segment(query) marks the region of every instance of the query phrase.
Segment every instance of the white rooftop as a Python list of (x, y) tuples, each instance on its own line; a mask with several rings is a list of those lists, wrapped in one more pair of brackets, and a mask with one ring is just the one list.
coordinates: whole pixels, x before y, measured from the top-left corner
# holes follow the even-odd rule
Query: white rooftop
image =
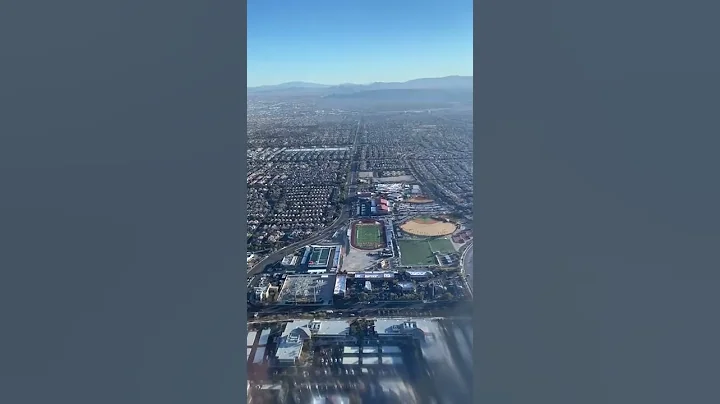
[(252, 346), (254, 345), (257, 333), (256, 331), (249, 331), (247, 335), (247, 346)]
[(402, 357), (398, 356), (383, 356), (382, 359), (382, 364), (389, 365), (402, 365), (403, 363)]
[(375, 329), (378, 334), (400, 334), (415, 333), (419, 335), (419, 331), (422, 331), (422, 328), (418, 326), (418, 320), (386, 319), (375, 319)]
[(363, 357), (362, 362), (363, 365), (376, 365), (380, 363), (379, 358), (376, 356), (366, 356), (368, 357)]
[(259, 364), (263, 362), (264, 358), (265, 351), (265, 347), (258, 347), (256, 350), (254, 357), (253, 363), (255, 364)]
[(359, 347), (357, 346), (345, 346), (343, 352), (346, 354), (358, 354), (359, 352)]
[(340, 335), (347, 335), (349, 332), (349, 325), (347, 321), (343, 320), (324, 320), (320, 321), (314, 321), (310, 322), (309, 326), (311, 330), (314, 334), (319, 335), (325, 336)]
[(287, 323), (279, 340), (275, 356), (282, 361), (293, 361), (299, 357), (302, 350), (302, 345), (305, 340), (310, 338), (310, 333), (308, 329), (301, 324), (307, 324), (308, 320), (295, 320)]
[(377, 354), (378, 352), (378, 348), (375, 346), (364, 346), (362, 349), (363, 354)]
[(382, 346), (382, 352), (383, 354), (392, 353), (401, 353), (401, 349), (397, 346)]
[(271, 330), (269, 329), (264, 329), (261, 331), (259, 345), (261, 345), (262, 346), (267, 344)]
[(359, 364), (359, 357), (343, 357), (343, 365), (355, 365)]

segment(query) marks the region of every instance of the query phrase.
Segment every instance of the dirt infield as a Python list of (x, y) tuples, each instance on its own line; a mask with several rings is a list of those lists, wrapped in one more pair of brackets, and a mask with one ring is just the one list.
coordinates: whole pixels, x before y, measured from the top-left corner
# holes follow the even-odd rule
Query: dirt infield
[(405, 202), (410, 203), (422, 204), (427, 203), (431, 203), (434, 201), (431, 199), (427, 198), (423, 196), (418, 196), (407, 199)]
[(439, 221), (431, 218), (420, 217), (418, 218), (412, 219), (400, 225), (400, 228), (405, 232), (409, 234), (423, 236), (442, 236), (452, 234), (457, 228), (456, 223)]

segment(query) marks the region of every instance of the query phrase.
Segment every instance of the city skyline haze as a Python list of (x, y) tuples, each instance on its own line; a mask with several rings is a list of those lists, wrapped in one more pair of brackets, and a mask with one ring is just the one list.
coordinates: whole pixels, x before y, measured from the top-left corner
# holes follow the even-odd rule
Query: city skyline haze
[(376, 82), (402, 82), (418, 78), (456, 76), (472, 76), (473, 61), (472, 46), (472, 2), (468, 0), (453, 0), (442, 2), (423, 0), (412, 1), (402, 0), (383, 2), (376, 0), (342, 2), (323, 0), (292, 2), (277, 0), (248, 0), (247, 87), (279, 84), (289, 82), (305, 82), (332, 85), (348, 83), (365, 84)]

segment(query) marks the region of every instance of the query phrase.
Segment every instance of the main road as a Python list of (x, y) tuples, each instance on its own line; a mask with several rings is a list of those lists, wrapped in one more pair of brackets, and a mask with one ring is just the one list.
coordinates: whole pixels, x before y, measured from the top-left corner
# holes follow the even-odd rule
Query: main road
[(473, 261), (473, 246), (472, 241), (463, 255), (462, 264), (463, 271), (467, 276), (466, 280), (469, 288), (472, 294), (473, 284), (473, 268), (474, 270)]
[[(350, 217), (350, 211), (351, 207), (348, 202), (341, 210), (339, 217), (328, 227), (309, 237), (285, 247), (272, 253), (259, 262), (248, 271), (248, 276), (256, 275), (263, 272), (265, 268), (269, 265), (279, 261), (284, 257), (301, 247), (321, 240), (332, 234), (336, 230), (344, 225)], [(350, 149), (353, 154), (347, 179), (346, 186), (347, 191), (346, 200), (349, 200), (355, 189), (356, 175), (357, 165), (355, 160), (356, 156), (355, 152), (356, 148), (357, 140), (361, 126), (361, 120), (359, 120), (356, 128), (356, 132)]]

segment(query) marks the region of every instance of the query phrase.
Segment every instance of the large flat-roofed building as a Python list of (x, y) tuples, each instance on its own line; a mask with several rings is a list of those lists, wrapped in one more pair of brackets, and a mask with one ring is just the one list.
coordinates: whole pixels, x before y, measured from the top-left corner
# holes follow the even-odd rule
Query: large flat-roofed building
[[(360, 350), (356, 336), (351, 334), (351, 324), (354, 320), (293, 320), (287, 323), (279, 342), (281, 346), (289, 341), (286, 337), (294, 333), (303, 339), (312, 338), (315, 345), (343, 345), (344, 355), (377, 355), (381, 354), (392, 355), (400, 352), (398, 347), (393, 345), (391, 341), (401, 338), (411, 338), (421, 340), (425, 338), (428, 332), (429, 328), (425, 326), (422, 320), (385, 319), (367, 319), (373, 322), (379, 345), (366, 345)], [(298, 339), (290, 339), (294, 341)]]
[(428, 278), (432, 276), (432, 272), (430, 271), (407, 271), (407, 273), (411, 278), (418, 279), (424, 279)]
[(356, 279), (380, 280), (385, 280), (394, 279), (396, 275), (394, 272), (384, 271), (375, 271), (371, 272), (358, 272), (353, 274)]
[(350, 335), (350, 324), (345, 320), (314, 320), (309, 323), (309, 327), (313, 336), (319, 341), (334, 341), (348, 343), (355, 343), (355, 338)]
[(385, 239), (387, 252), (386, 256), (394, 257), (394, 245), (393, 241), (395, 237), (394, 238), (393, 222), (390, 218), (385, 221)]
[(306, 265), (309, 259), (310, 255), (312, 251), (312, 247), (310, 246), (306, 246), (304, 251), (302, 260), (301, 261), (301, 265)]
[(331, 305), (336, 278), (333, 274), (300, 274), (298, 275), (287, 275), (277, 299), (278, 304), (297, 305)]
[(420, 320), (420, 326), (418, 326), (419, 320), (407, 320), (407, 321), (392, 319), (377, 319), (375, 322), (375, 331), (378, 335), (378, 337), (384, 339), (405, 338), (410, 337), (416, 339), (424, 339), (426, 334), (422, 323)]
[(338, 274), (336, 277), (333, 293), (335, 296), (342, 297), (345, 295), (347, 282), (347, 275), (343, 274)]
[(287, 323), (279, 339), (278, 345), (275, 354), (278, 365), (293, 365), (297, 363), (300, 357), (302, 350), (304, 341), (310, 339), (310, 334), (309, 330), (296, 320)]
[[(403, 343), (413, 339), (423, 352), (423, 356), (433, 361), (446, 360), (447, 350), (437, 348), (438, 341), (443, 340), (436, 321), (429, 319), (402, 319), (380, 318), (378, 319), (365, 319), (374, 323), (375, 335), (360, 348), (358, 338), (351, 330), (351, 325), (355, 320), (304, 320), (298, 319), (290, 321), (286, 324), (281, 336), (278, 340), (275, 356), (275, 363), (281, 366), (286, 365), (290, 366), (300, 364), (301, 355), (305, 341), (312, 340), (312, 346), (343, 347), (342, 363), (346, 365), (373, 364), (397, 365), (402, 363), (402, 351), (398, 343)], [(248, 350), (248, 357), (252, 356)]]
[(342, 254), (343, 249), (342, 246), (336, 246), (336, 247), (333, 251), (333, 258), (331, 262), (330, 270), (333, 272), (336, 272), (341, 268)]
[(296, 364), (300, 357), (304, 341), (312, 338), (320, 344), (327, 343), (342, 344), (355, 342), (353, 337), (349, 337), (349, 325), (347, 321), (343, 320), (294, 320), (287, 323), (279, 339), (278, 346), (275, 354), (278, 364), (283, 365), (289, 365)]

